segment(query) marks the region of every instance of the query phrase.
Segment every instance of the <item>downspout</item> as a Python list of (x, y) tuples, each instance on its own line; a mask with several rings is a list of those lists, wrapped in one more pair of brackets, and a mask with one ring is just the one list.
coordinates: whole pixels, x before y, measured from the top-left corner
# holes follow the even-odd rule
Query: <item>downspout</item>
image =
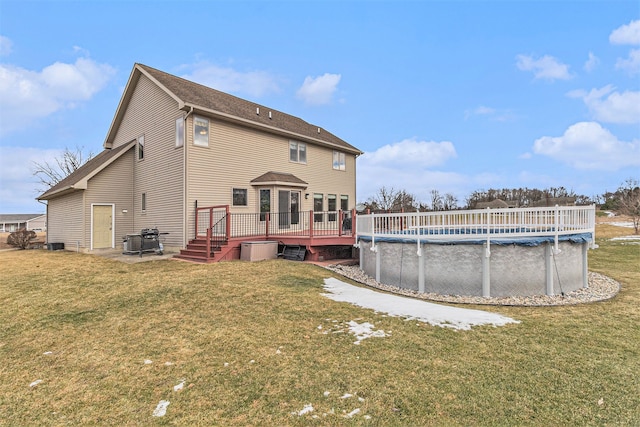
[(49, 222), (48, 207), (48, 203), (46, 203), (38, 199), (35, 200), (45, 206), (46, 221), (45, 222), (46, 237), (45, 244), (47, 244), (49, 243), (48, 220)]
[(183, 127), (184, 135), (183, 158), (183, 179), (184, 183), (183, 194), (183, 218), (184, 216), (183, 225), (183, 246), (185, 249), (189, 239), (188, 236), (188, 221), (189, 215), (187, 211), (188, 198), (187, 189), (188, 191), (187, 178), (187, 154), (188, 150), (187, 135), (187, 120), (189, 116), (193, 114), (194, 108), (191, 106), (189, 111), (184, 117), (184, 129)]

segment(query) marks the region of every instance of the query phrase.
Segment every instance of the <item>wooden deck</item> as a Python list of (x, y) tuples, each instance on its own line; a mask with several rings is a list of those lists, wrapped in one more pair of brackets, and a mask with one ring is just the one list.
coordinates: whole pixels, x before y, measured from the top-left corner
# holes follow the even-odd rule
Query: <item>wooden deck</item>
[(277, 214), (231, 214), (227, 205), (196, 209), (196, 224), (195, 237), (175, 258), (205, 263), (241, 259), (241, 243), (259, 241), (277, 241), (281, 250), (285, 246), (303, 246), (306, 251), (305, 260), (314, 261), (349, 258), (353, 257), (353, 246), (355, 242), (355, 211), (344, 212), (340, 211), (330, 212), (308, 212)]

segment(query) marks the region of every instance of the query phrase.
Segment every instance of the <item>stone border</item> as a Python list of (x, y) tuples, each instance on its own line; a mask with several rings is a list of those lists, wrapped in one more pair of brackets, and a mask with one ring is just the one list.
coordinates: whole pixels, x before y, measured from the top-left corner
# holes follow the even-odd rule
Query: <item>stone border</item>
[(425, 300), (458, 304), (492, 305), (501, 306), (531, 306), (531, 307), (572, 305), (604, 301), (615, 297), (621, 289), (620, 283), (607, 276), (593, 272), (588, 273), (589, 288), (583, 288), (561, 295), (550, 296), (542, 295), (522, 297), (518, 296), (489, 298), (476, 296), (442, 295), (434, 293), (423, 293), (390, 285), (382, 284), (367, 275), (358, 266), (333, 264), (325, 266), (327, 269), (364, 285), (384, 291)]

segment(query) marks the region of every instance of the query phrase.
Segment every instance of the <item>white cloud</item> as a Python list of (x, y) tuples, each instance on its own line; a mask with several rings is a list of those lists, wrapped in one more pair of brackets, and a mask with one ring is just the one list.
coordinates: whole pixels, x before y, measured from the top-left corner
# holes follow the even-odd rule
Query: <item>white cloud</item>
[(636, 20), (629, 23), (630, 24), (623, 25), (616, 29), (610, 34), (609, 39), (610, 43), (614, 44), (623, 45), (640, 45), (640, 20)]
[(35, 213), (45, 210), (43, 206), (34, 200), (40, 193), (38, 179), (33, 176), (33, 162), (43, 163), (45, 162), (54, 163), (56, 158), (60, 156), (62, 150), (52, 149), (43, 149), (24, 147), (16, 147), (0, 146), (0, 181), (2, 185), (0, 189), (0, 212), (7, 213)]
[(629, 53), (628, 59), (618, 58), (616, 62), (616, 68), (626, 71), (630, 74), (633, 75), (640, 73), (640, 49), (632, 49)]
[(0, 56), (5, 56), (9, 55), (12, 51), (13, 47), (13, 45), (12, 41), (8, 38), (0, 35)]
[(533, 147), (534, 153), (547, 156), (578, 169), (615, 171), (625, 167), (635, 167), (640, 166), (640, 139), (635, 139), (630, 142), (619, 141), (613, 134), (596, 122), (579, 122), (569, 127), (562, 136), (558, 137), (545, 136), (536, 140)]
[(329, 104), (332, 100), (333, 95), (336, 91), (341, 78), (341, 74), (335, 74), (325, 73), (324, 75), (316, 77), (307, 76), (304, 81), (302, 86), (298, 89), (297, 94), (298, 98), (302, 99), (306, 105), (320, 105)]
[(589, 52), (587, 61), (586, 61), (584, 65), (584, 69), (588, 72), (592, 71), (599, 65), (600, 61), (598, 57), (596, 56), (591, 52)]
[(427, 201), (429, 197), (428, 192), (432, 189), (436, 189), (442, 193), (452, 192), (459, 197), (463, 197), (471, 180), (466, 176), (453, 172), (429, 170), (429, 168), (444, 165), (448, 160), (457, 157), (453, 143), (447, 141), (439, 142), (433, 142), (419, 141), (413, 138), (396, 143), (386, 145), (373, 152), (367, 152), (358, 158), (357, 172), (358, 200), (363, 201), (374, 195), (382, 187), (393, 188), (397, 190), (404, 190), (416, 196), (419, 201)]
[(574, 77), (569, 72), (569, 66), (560, 62), (552, 56), (546, 55), (538, 59), (534, 59), (533, 55), (523, 55), (521, 54), (516, 56), (517, 61), (516, 65), (520, 70), (533, 72), (536, 79), (555, 80), (568, 80)]
[(33, 120), (47, 116), (61, 109), (74, 108), (78, 102), (87, 101), (105, 86), (115, 72), (113, 68), (106, 64), (100, 64), (90, 59), (84, 58), (78, 58), (74, 64), (69, 64), (57, 62), (46, 67), (41, 71), (33, 71), (7, 64), (0, 64), (0, 111), (2, 115), (2, 124), (0, 128), (0, 134), (4, 134), (23, 127)]
[(280, 91), (276, 78), (267, 72), (263, 71), (255, 71), (241, 72), (229, 67), (223, 67), (204, 61), (202, 61), (186, 67), (192, 69), (191, 73), (181, 76), (184, 78), (221, 91), (242, 94), (246, 94), (255, 97), (261, 97), (269, 93), (276, 93)]
[(410, 138), (397, 143), (386, 145), (373, 152), (368, 152), (361, 156), (362, 161), (373, 165), (405, 165), (414, 164), (424, 168), (442, 165), (449, 159), (457, 156), (455, 149), (452, 143), (448, 141), (439, 142), (429, 141), (419, 141), (414, 138)]
[(576, 98), (581, 98), (589, 109), (594, 119), (602, 122), (624, 124), (631, 124), (640, 122), (640, 92), (628, 91), (622, 93), (615, 91), (614, 85), (608, 85), (598, 89), (593, 89), (588, 93), (581, 90), (571, 91), (566, 95)]

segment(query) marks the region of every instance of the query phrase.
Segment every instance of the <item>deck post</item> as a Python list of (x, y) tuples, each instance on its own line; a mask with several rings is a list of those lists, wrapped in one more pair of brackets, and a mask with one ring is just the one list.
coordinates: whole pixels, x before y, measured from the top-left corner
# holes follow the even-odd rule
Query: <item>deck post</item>
[(267, 241), (269, 238), (269, 234), (270, 216), (270, 212), (267, 212), (265, 215), (265, 221), (266, 219), (265, 226), (265, 235)]
[(206, 237), (206, 258), (208, 262), (210, 260), (211, 252), (212, 233), (212, 229), (210, 226), (207, 230)]
[(356, 234), (356, 229), (357, 231), (356, 224), (356, 218), (357, 216), (355, 208), (351, 210), (351, 234), (354, 235)]
[(314, 212), (315, 211), (311, 210), (309, 212), (309, 237), (312, 238), (314, 233), (313, 227), (314, 225)]
[(225, 226), (226, 224), (225, 236), (227, 241), (229, 241), (231, 232), (231, 221), (230, 210), (229, 205), (226, 205), (225, 208), (226, 222)]
[(343, 216), (343, 212), (340, 208), (338, 215), (339, 220), (338, 223), (338, 236), (341, 237), (343, 233), (343, 223), (344, 219)]

